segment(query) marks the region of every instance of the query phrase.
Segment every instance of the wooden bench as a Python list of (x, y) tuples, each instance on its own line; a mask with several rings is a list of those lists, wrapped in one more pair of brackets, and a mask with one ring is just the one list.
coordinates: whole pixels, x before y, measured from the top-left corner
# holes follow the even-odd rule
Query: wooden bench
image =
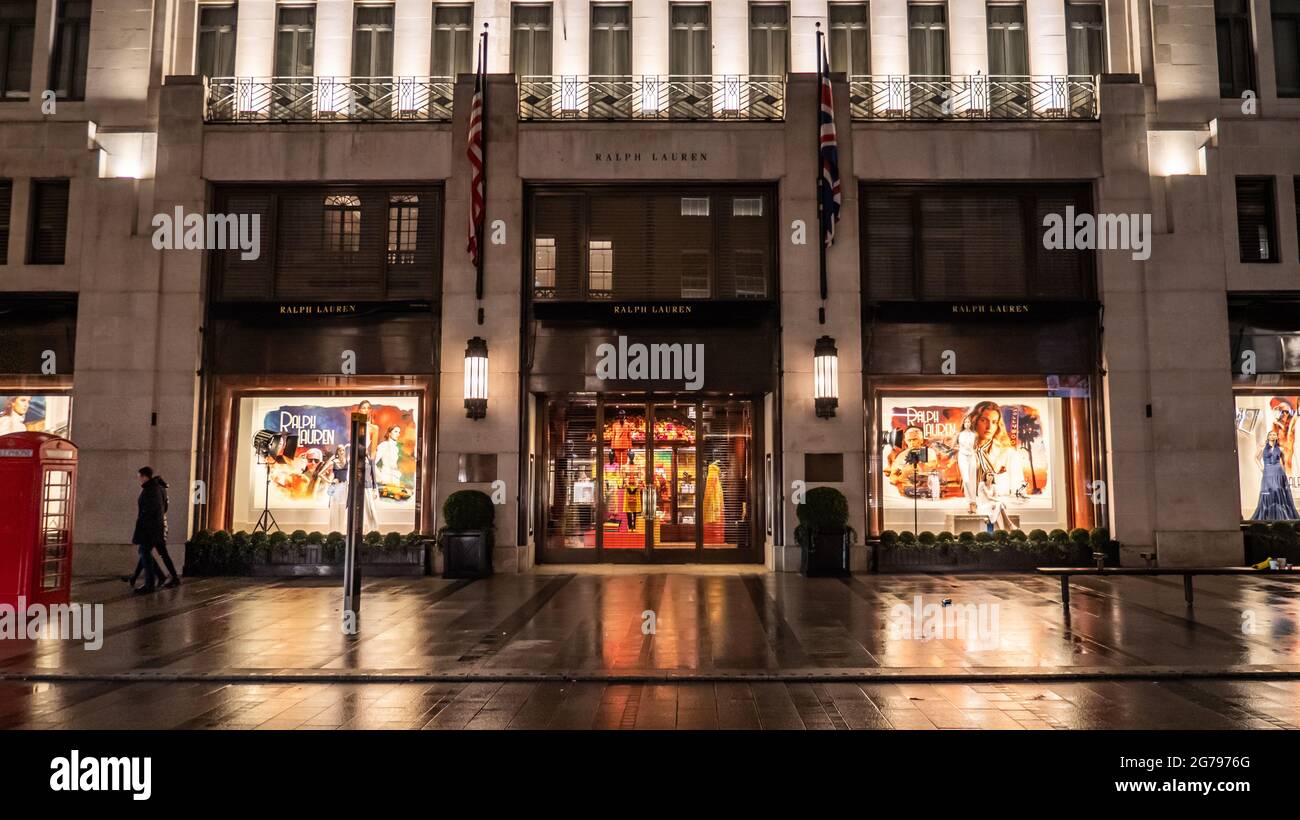
[(1069, 578), (1074, 575), (1099, 576), (1150, 576), (1183, 575), (1185, 600), (1189, 607), (1193, 605), (1193, 594), (1192, 577), (1196, 575), (1266, 576), (1279, 577), (1285, 580), (1300, 580), (1300, 568), (1293, 567), (1286, 569), (1257, 569), (1250, 567), (1173, 567), (1169, 568), (1149, 567), (1042, 567), (1035, 569), (1038, 574), (1060, 576), (1061, 584), (1062, 606), (1069, 610)]

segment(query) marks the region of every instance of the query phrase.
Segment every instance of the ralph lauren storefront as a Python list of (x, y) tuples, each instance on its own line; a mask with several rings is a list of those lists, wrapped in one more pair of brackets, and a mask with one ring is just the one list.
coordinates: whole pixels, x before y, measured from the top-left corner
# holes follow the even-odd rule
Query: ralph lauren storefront
[(524, 377), (529, 398), (530, 508), (526, 513), (541, 562), (762, 562), (776, 424), (779, 407), (779, 340), (773, 189), (763, 186), (676, 186), (537, 186), (528, 191), (530, 253)]

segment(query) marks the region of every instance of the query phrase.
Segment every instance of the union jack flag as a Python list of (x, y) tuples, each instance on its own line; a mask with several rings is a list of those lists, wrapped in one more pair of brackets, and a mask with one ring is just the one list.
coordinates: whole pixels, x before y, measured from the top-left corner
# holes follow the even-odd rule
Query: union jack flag
[(472, 169), (471, 194), (467, 250), (474, 265), (479, 266), (485, 209), (485, 156), (483, 136), (484, 94), (484, 78), (483, 55), (480, 48), (479, 63), (476, 73), (475, 90), (471, 105), (467, 146), (467, 158)]
[(842, 197), (831, 79), (825, 49), (821, 49), (821, 56), (819, 90), (820, 97), (819, 112), (820, 172), (821, 184), (819, 188), (822, 241), (828, 247), (833, 244), (835, 225), (838, 220)]

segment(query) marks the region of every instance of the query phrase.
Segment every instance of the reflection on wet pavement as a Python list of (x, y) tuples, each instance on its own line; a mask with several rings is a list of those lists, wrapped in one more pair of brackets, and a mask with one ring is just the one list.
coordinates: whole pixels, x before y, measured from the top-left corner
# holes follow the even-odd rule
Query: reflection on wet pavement
[(999, 670), (1045, 672), (1157, 668), (1300, 672), (1300, 587), (1244, 579), (1208, 577), (1199, 580), (1195, 610), (1185, 607), (1179, 578), (1078, 579), (1068, 622), (1061, 608), (1057, 580), (1024, 574), (950, 575), (861, 575), (842, 580), (719, 568), (688, 572), (535, 572), (470, 582), (435, 578), (373, 579), (364, 586), (360, 636), (345, 636), (339, 626), (341, 597), (337, 580), (200, 579), (150, 596), (131, 597), (117, 580), (88, 580), (74, 586), (74, 601), (106, 603), (104, 648), (90, 652), (74, 641), (0, 641), (0, 678), (27, 673), (232, 674), (297, 670), (318, 675), (410, 672), (458, 676), (672, 675), (679, 676), (905, 670), (927, 673)]

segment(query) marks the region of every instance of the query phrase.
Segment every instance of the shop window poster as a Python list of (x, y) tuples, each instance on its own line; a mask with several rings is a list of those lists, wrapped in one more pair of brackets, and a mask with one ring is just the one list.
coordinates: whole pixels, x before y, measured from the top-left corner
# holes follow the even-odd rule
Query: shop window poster
[(21, 432), (44, 432), (68, 438), (71, 398), (64, 395), (8, 394), (0, 396), (0, 435)]
[(367, 528), (412, 528), (414, 520), (418, 443), (418, 398), (389, 396), (310, 398), (280, 396), (241, 400), (240, 442), (246, 446), (259, 429), (298, 435), (295, 457), (271, 463), (241, 453), (246, 485), (237, 489), (237, 514), (255, 517), (265, 503), (279, 516), (283, 510), (292, 516), (288, 520), (305, 528), (339, 529), (334, 493), (344, 494), (344, 485), (333, 478), (350, 474), (350, 414), (367, 406), (370, 413), (367, 454), (372, 478), (366, 510)]
[(1243, 520), (1293, 520), (1294, 499), (1300, 494), (1300, 454), (1296, 450), (1298, 432), (1297, 411), (1300, 407), (1300, 391), (1293, 393), (1238, 395), (1235, 400), (1235, 422), (1239, 466), (1241, 511)]
[(1020, 397), (956, 398), (949, 396), (882, 397), (881, 403), (883, 495), (886, 508), (911, 507), (915, 501), (929, 508), (950, 508), (954, 512), (968, 512), (979, 500), (978, 488), (991, 476), (997, 495), (1011, 506), (1046, 507), (1053, 505), (1053, 454), (1057, 449), (1054, 406), (1060, 400)]

